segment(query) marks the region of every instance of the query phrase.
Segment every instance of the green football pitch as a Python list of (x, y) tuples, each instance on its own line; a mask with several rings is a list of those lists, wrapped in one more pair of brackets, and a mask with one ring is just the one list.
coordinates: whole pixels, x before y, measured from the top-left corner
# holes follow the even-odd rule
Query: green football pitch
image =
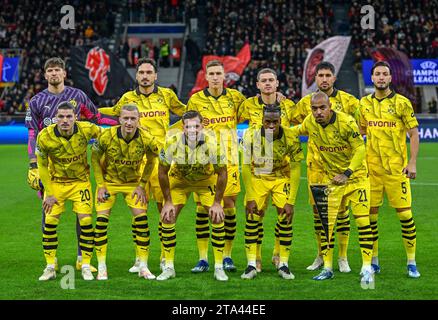
[[(311, 279), (317, 272), (306, 271), (306, 267), (314, 260), (316, 249), (313, 228), (313, 219), (308, 201), (304, 164), (293, 224), (294, 235), (289, 265), (296, 278), (290, 281), (281, 279), (270, 262), (274, 240), (275, 211), (270, 207), (265, 218), (265, 237), (263, 245), (263, 272), (251, 281), (240, 280), (240, 276), (245, 266), (243, 192), (238, 197), (238, 229), (233, 252), (233, 258), (238, 268), (237, 272), (229, 273), (230, 279), (224, 283), (213, 280), (213, 271), (201, 274), (192, 274), (190, 270), (198, 260), (194, 227), (195, 219), (194, 203), (190, 200), (177, 222), (176, 278), (168, 281), (147, 281), (127, 272), (134, 259), (134, 250), (130, 229), (131, 217), (120, 196), (113, 210), (109, 230), (109, 244), (107, 261), (109, 280), (84, 282), (77, 271), (68, 284), (75, 289), (62, 289), (66, 274), (58, 273), (57, 280), (45, 282), (37, 281), (45, 265), (41, 244), (41, 203), (35, 192), (26, 185), (27, 154), (25, 145), (0, 145), (1, 172), (0, 235), (1, 239), (0, 262), (0, 299), (89, 299), (216, 300), (255, 299), (259, 300), (334, 299), (438, 299), (438, 280), (436, 264), (438, 260), (437, 240), (438, 218), (438, 171), (436, 167), (438, 160), (438, 144), (425, 144), (421, 148), (417, 166), (418, 178), (412, 184), (414, 217), (417, 225), (417, 264), (421, 273), (421, 279), (407, 278), (405, 253), (401, 238), (400, 224), (394, 211), (385, 204), (379, 216), (380, 260), (382, 272), (376, 276), (375, 289), (361, 289), (359, 273), (361, 262), (356, 229), (353, 221), (348, 253), (352, 273), (342, 274), (337, 271), (335, 262), (335, 279), (319, 282)], [(75, 219), (69, 203), (59, 226), (59, 240), (58, 257), (60, 267), (67, 265), (73, 266), (76, 260)], [(149, 264), (152, 273), (159, 274), (159, 242), (157, 233), (158, 213), (154, 202), (149, 209), (151, 236), (151, 249)], [(213, 265), (213, 255), (210, 247), (209, 258)], [(95, 257), (92, 264), (96, 265)]]

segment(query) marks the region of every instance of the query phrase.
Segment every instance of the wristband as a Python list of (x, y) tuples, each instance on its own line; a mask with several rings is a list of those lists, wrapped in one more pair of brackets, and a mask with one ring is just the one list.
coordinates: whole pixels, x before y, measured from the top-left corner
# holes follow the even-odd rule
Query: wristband
[(354, 172), (350, 169), (346, 169), (348, 170), (345, 170), (343, 174), (349, 178), (353, 173)]

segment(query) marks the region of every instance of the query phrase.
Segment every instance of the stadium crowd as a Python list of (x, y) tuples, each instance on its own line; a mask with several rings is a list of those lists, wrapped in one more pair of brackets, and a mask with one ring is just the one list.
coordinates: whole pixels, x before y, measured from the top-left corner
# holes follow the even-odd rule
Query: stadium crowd
[[(154, 23), (159, 22), (166, 23), (183, 22), (183, 19), (185, 11), (185, 1), (175, 0), (164, 1), (160, 0), (129, 0), (125, 11), (124, 20), (132, 23), (136, 23), (140, 22), (145, 23)], [(186, 1), (190, 3), (197, 1)]]
[(331, 8), (331, 1), (314, 0), (292, 3), (283, 0), (271, 1), (253, 1), (247, 0), (227, 1), (207, 1), (206, 9), (209, 19), (204, 54), (223, 55), (236, 55), (245, 43), (250, 43), (252, 60), (235, 87), (246, 96), (252, 96), (257, 93), (255, 84), (257, 70), (264, 67), (271, 67), (277, 72), (280, 83), (279, 90), (289, 98), (298, 101), (301, 96), (302, 67), (307, 55), (306, 49), (310, 49), (326, 38), (332, 35), (331, 25), (333, 18), (333, 12)]
[(350, 21), (352, 40), (353, 45), (355, 49), (356, 63), (360, 64), (360, 60), (370, 58), (370, 52), (372, 48), (389, 47), (406, 53), (409, 58), (434, 58), (438, 56), (438, 3), (426, 1), (407, 1), (401, 2), (386, 0), (377, 0), (373, 2), (373, 8), (378, 8), (375, 12), (375, 30), (370, 32), (362, 32), (361, 23), (362, 15), (360, 12), (362, 4), (355, 1), (351, 6), (348, 13)]
[[(68, 61), (71, 46), (86, 44), (102, 37), (107, 37), (111, 35), (114, 29), (115, 7), (107, 1), (98, 1), (88, 2), (74, 1), (70, 4), (75, 8), (75, 30), (68, 30), (60, 28), (59, 22), (63, 16), (60, 12), (60, 8), (64, 3), (57, 1), (2, 1), (2, 9), (0, 13), (0, 48), (21, 49), (21, 56), (19, 82), (10, 88), (0, 104), (1, 111), (10, 114), (17, 112), (25, 112), (25, 103), (31, 97), (45, 88), (46, 84), (42, 71), (44, 61), (53, 56), (65, 57)], [(72, 85), (71, 79), (66, 84)], [(40, 17), (47, 17), (44, 21)]]

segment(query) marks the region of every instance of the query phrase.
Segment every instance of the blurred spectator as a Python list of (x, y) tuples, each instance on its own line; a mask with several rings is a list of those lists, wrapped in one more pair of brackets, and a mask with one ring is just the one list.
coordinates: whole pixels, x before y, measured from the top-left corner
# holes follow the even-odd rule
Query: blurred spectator
[(128, 0), (127, 9), (125, 15), (124, 20), (133, 23), (149, 23), (162, 22), (166, 23), (179, 22), (183, 22), (185, 6), (186, 1), (172, 0)]
[(202, 55), (201, 57), (201, 52), (196, 42), (188, 35), (186, 39), (185, 44), (187, 59), (196, 78), (197, 71), (202, 67), (201, 63)]
[(89, 39), (93, 37), (94, 33), (94, 32), (93, 28), (89, 25), (88, 24), (87, 28), (84, 33), (85, 37)]
[(169, 57), (170, 54), (169, 49), (170, 51), (168, 42), (163, 40), (161, 43), (160, 51), (159, 53), (160, 61), (159, 65), (162, 67), (166, 68), (170, 66)]
[(430, 100), (428, 104), (429, 106), (429, 113), (433, 114), (437, 113), (437, 108), (438, 106), (437, 101), (434, 97), (431, 101)]

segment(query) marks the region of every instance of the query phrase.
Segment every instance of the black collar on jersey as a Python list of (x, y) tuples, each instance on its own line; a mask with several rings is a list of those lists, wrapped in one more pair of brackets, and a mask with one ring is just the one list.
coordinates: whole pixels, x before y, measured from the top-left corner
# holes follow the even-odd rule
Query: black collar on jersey
[(127, 143), (129, 144), (131, 141), (139, 137), (139, 130), (140, 130), (138, 127), (132, 139), (128, 141), (126, 141), (123, 137), (121, 130), (121, 126), (120, 125), (117, 129), (117, 134), (118, 138), (122, 139)]
[(75, 134), (78, 132), (78, 127), (76, 123), (75, 122), (73, 129), (73, 134), (70, 136), (66, 137), (61, 135), (61, 134), (58, 129), (58, 127), (56, 124), (54, 128), (54, 133), (56, 137), (63, 137), (68, 140)]
[(333, 91), (331, 95), (328, 97), (336, 97), (337, 93), (338, 93), (338, 89), (337, 89), (333, 87)]
[(335, 111), (334, 110), (332, 116), (329, 121), (326, 125), (323, 125), (321, 124), (322, 127), (325, 128), (330, 124), (332, 124), (336, 121), (337, 115)]
[(209, 91), (208, 92), (208, 87), (204, 89), (203, 92), (204, 93), (206, 97), (212, 96), (213, 98), (218, 99), (220, 96), (225, 95), (226, 95), (227, 91), (226, 92), (226, 88), (223, 88), (223, 89), (222, 93), (218, 96), (215, 97), (211, 95)]
[(151, 94), (154, 93), (158, 93), (158, 87), (155, 83), (154, 85), (154, 88), (152, 92), (149, 94), (144, 94), (140, 92), (139, 87), (138, 85), (135, 90), (135, 91), (137, 95), (143, 95), (147, 97)]
[[(279, 128), (279, 133), (277, 138), (273, 140), (278, 140), (282, 138), (284, 133), (284, 131), (281, 125)], [(261, 136), (265, 137), (265, 130), (263, 126), (261, 128)]]
[(373, 98), (379, 101), (380, 102), (387, 98), (390, 99), (395, 96), (396, 92), (395, 94), (395, 91), (391, 91), (391, 93), (387, 96), (381, 99), (378, 99), (375, 95), (375, 91), (372, 95), (372, 99)]
[(267, 105), (265, 106), (270, 105), (278, 106), (280, 105), (277, 101), (277, 99), (274, 104), (267, 104), (263, 102), (261, 95), (258, 97), (258, 103), (261, 105)]
[[(205, 142), (205, 136), (202, 132), (201, 135), (201, 136), (197, 143), (196, 148), (204, 144)], [(186, 135), (183, 133), (182, 134), (182, 138), (183, 142), (187, 147), (188, 145), (188, 139), (186, 139)]]

